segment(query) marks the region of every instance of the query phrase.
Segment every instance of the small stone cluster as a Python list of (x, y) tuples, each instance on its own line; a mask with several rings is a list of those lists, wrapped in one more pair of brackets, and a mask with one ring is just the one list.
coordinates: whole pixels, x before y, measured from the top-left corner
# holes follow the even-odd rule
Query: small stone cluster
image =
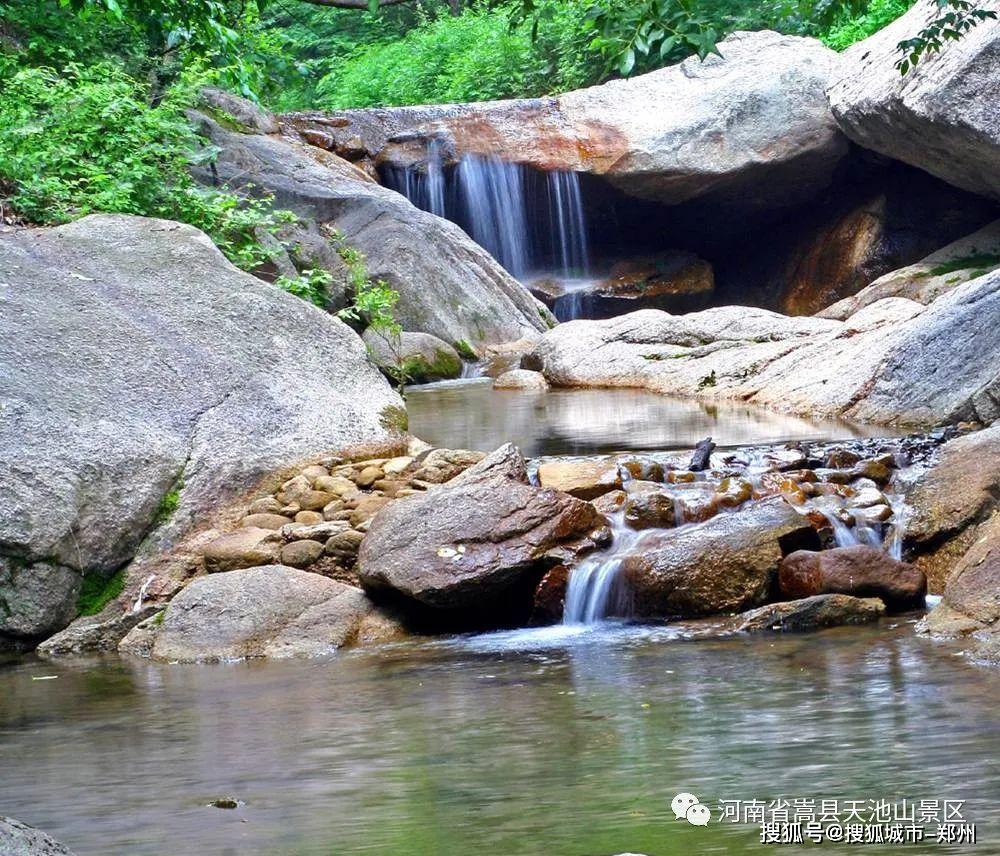
[(350, 461), (335, 457), (308, 466), (282, 484), (278, 490), (251, 501), (237, 529), (210, 542), (203, 550), (206, 571), (216, 573), (269, 564), (278, 564), (303, 569), (355, 585), (359, 584), (355, 569), (359, 548), (374, 515), (394, 499), (426, 491), (431, 486), (447, 482), (484, 457), (480, 452), (426, 448), (413, 455)]

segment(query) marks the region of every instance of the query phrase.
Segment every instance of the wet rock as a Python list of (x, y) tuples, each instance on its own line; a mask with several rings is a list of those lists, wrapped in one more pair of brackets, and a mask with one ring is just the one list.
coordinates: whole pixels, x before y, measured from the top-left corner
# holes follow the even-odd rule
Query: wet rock
[(666, 528), (682, 525), (686, 523), (705, 521), (716, 514), (720, 506), (719, 498), (712, 484), (704, 482), (663, 485), (651, 482), (632, 480), (626, 487), (627, 498), (624, 516), (625, 523), (632, 529)]
[(123, 611), (117, 603), (111, 603), (99, 614), (77, 618), (60, 632), (42, 642), (35, 651), (42, 658), (52, 658), (116, 650), (121, 640), (138, 624), (154, 615), (161, 607), (147, 604), (138, 610), (130, 609)]
[(274, 563), (278, 558), (281, 546), (279, 533), (273, 530), (254, 528), (243, 528), (215, 539), (203, 548), (204, 566), (209, 573), (216, 573)]
[(706, 470), (710, 465), (711, 454), (715, 450), (716, 445), (710, 436), (697, 444), (691, 460), (688, 466), (689, 470), (695, 472)]
[(943, 294), (957, 286), (991, 271), (1000, 264), (1000, 219), (940, 249), (916, 263), (887, 273), (872, 282), (856, 294), (839, 301), (816, 313), (821, 317), (845, 320), (863, 308), (885, 298), (902, 297), (927, 306)]
[(747, 612), (739, 616), (737, 631), (751, 633), (772, 631), (781, 632), (798, 632), (811, 631), (833, 626), (865, 624), (877, 621), (885, 612), (885, 605), (878, 598), (861, 598), (840, 594), (823, 594), (802, 599), (771, 604)]
[(322, 556), (324, 549), (324, 544), (316, 541), (306, 540), (289, 542), (280, 549), (280, 564), (296, 568), (304, 568), (312, 564)]
[(597, 497), (592, 503), (599, 512), (604, 515), (608, 515), (616, 513), (620, 511), (624, 508), (627, 498), (627, 493), (622, 490), (615, 490)]
[(564, 565), (560, 564), (547, 571), (539, 583), (534, 594), (534, 606), (532, 614), (532, 624), (546, 624), (559, 622), (563, 619), (565, 598), (569, 577), (569, 569)]
[(5, 856), (74, 856), (70, 850), (50, 836), (42, 831), (9, 817), (0, 816), (0, 852)]
[(549, 384), (541, 373), (524, 369), (515, 369), (503, 373), (494, 380), (493, 385), (495, 389), (512, 389), (534, 391), (545, 391), (549, 389)]
[(862, 460), (861, 455), (854, 451), (842, 448), (836, 448), (829, 451), (825, 458), (823, 466), (830, 469), (846, 469), (851, 467), (858, 463)]
[(558, 491), (529, 486), (524, 460), (517, 449), (508, 443), (447, 484), (394, 502), (376, 515), (360, 548), (357, 571), (364, 586), (375, 592), (392, 591), (438, 610), (489, 609), (492, 602), (525, 582), (531, 585), (526, 599), (544, 571), (562, 558), (594, 544), (591, 535), (605, 523), (591, 504)]
[(542, 487), (563, 491), (581, 499), (592, 500), (603, 494), (622, 487), (622, 479), (617, 459), (590, 460), (582, 459), (548, 461), (539, 465), (537, 472), (538, 483)]
[(1000, 199), (1000, 121), (993, 107), (1000, 98), (1000, 86), (992, 73), (1000, 41), (1000, 30), (989, 20), (932, 55), (923, 57), (916, 71), (903, 77), (893, 65), (899, 56), (898, 43), (913, 36), (942, 11), (933, 3), (920, 2), (900, 18), (844, 53), (839, 79), (835, 74), (829, 93), (831, 107), (842, 130), (860, 146), (917, 167), (963, 189)]
[(865, 545), (855, 545), (818, 552), (798, 551), (781, 560), (778, 578), (779, 588), (783, 596), (790, 598), (800, 598), (823, 594), (844, 594), (859, 597), (878, 597), (892, 610), (903, 610), (923, 607), (926, 590), (926, 579), (922, 571), (911, 565), (895, 560), (881, 550)]
[(776, 589), (778, 568), (781, 558), (795, 550), (819, 547), (818, 537), (812, 526), (782, 499), (774, 498), (754, 503), (731, 513), (717, 516), (700, 525), (668, 532), (654, 545), (644, 545), (642, 555), (627, 556), (623, 561), (623, 574), (633, 594), (636, 614), (640, 617), (689, 617), (744, 610), (765, 602)]
[(318, 575), (278, 565), (272, 565), (196, 578), (171, 602), (159, 627), (152, 649), (152, 658), (164, 662), (212, 662), (259, 657), (282, 658), (326, 655), (354, 642), (366, 618), (378, 610), (362, 591)]
[(397, 378), (401, 371), (409, 383), (420, 383), (460, 377), (462, 370), (462, 360), (453, 346), (435, 336), (425, 333), (404, 331), (396, 337), (369, 329), (363, 333), (362, 339), (368, 346), (377, 365), (387, 371), (391, 378)]

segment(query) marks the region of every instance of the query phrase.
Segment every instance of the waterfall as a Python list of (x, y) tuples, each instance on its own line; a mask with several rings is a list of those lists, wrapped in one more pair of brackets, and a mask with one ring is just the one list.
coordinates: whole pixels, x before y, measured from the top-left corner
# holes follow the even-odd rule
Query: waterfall
[(385, 184), (406, 196), (416, 206), (457, 223), (513, 275), (519, 277), (538, 271), (549, 271), (568, 279), (585, 276), (589, 267), (588, 235), (579, 176), (576, 172), (552, 171), (544, 174), (518, 163), (507, 162), (494, 155), (464, 155), (454, 168), (446, 168), (442, 142), (430, 140), (424, 162), (405, 169), (391, 168), (385, 170)]
[(496, 156), (466, 156), (460, 162), (456, 171), (458, 190), (465, 212), (470, 236), (491, 254), (514, 276), (523, 276), (530, 270), (529, 231), (523, 168), (519, 165), (502, 161)]
[(563, 623), (568, 625), (581, 624), (594, 624), (611, 617), (627, 617), (631, 612), (632, 598), (628, 585), (621, 575), (621, 569), (624, 561), (641, 543), (645, 538), (658, 536), (657, 530), (635, 531), (624, 525), (624, 512), (618, 512), (609, 516), (613, 534), (612, 544), (610, 548), (587, 558), (570, 573), (565, 599)]

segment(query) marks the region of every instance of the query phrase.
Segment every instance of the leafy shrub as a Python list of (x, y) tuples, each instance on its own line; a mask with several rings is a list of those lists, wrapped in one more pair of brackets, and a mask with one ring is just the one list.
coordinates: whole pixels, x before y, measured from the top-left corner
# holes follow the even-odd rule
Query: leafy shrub
[(836, 50), (843, 50), (851, 45), (868, 37), (886, 26), (906, 12), (914, 5), (915, 0), (872, 0), (865, 12), (856, 16), (847, 15), (843, 16), (821, 36), (821, 40), (828, 46)]
[(328, 271), (321, 269), (304, 269), (297, 277), (279, 276), (275, 281), (275, 285), (291, 294), (306, 300), (321, 308), (326, 308), (328, 297), (327, 289), (332, 281), (332, 276)]
[(531, 22), (525, 21), (512, 28), (508, 9), (472, 6), (458, 16), (442, 16), (428, 21), (395, 41), (362, 48), (321, 78), (315, 92), (322, 107), (334, 108), (473, 101), (510, 97), (527, 97), (571, 89), (594, 80), (600, 71), (596, 51), (588, 46), (591, 34), (585, 19), (585, 5), (577, 0), (549, 3), (551, 14), (541, 19), (533, 40)]
[(62, 223), (96, 211), (160, 217), (186, 222), (205, 231), (234, 264), (249, 270), (263, 263), (270, 255), (254, 237), (254, 228), (275, 228), (286, 216), (270, 212), (266, 201), (252, 201), (198, 186), (186, 171), (193, 160), (206, 154), (183, 112), (194, 100), (193, 84), (177, 85), (166, 91), (158, 103), (150, 104), (146, 84), (139, 83), (118, 66), (104, 62), (88, 67), (72, 63), (59, 72), (47, 66), (22, 68), (0, 82), (0, 175), (12, 189), (6, 201), (23, 219), (42, 224)]

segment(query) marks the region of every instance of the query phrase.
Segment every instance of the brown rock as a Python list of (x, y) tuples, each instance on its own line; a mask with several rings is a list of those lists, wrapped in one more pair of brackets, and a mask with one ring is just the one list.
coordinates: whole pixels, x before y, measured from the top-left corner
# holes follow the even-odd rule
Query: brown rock
[(301, 511), (295, 515), (295, 523), (303, 524), (308, 526), (320, 523), (325, 519), (322, 513), (314, 511)]
[(590, 500), (608, 492), (622, 487), (622, 478), (616, 459), (592, 460), (548, 461), (538, 467), (538, 481), (540, 486), (563, 491), (581, 499)]
[(338, 497), (333, 494), (322, 491), (309, 490), (300, 494), (297, 500), (302, 510), (320, 510)]
[(341, 496), (351, 493), (357, 489), (355, 483), (349, 479), (342, 476), (326, 476), (317, 479), (314, 485), (316, 490), (332, 494), (336, 496)]
[(845, 469), (853, 466), (861, 461), (860, 455), (848, 449), (840, 448), (830, 449), (824, 461), (824, 467), (832, 469)]
[(885, 605), (877, 598), (859, 598), (841, 594), (824, 594), (803, 599), (770, 604), (739, 615), (738, 632), (797, 632), (810, 631), (833, 626), (862, 624), (877, 621), (885, 611)]
[(617, 490), (604, 494), (591, 502), (601, 514), (608, 515), (616, 513), (623, 509), (627, 498), (626, 492), (621, 490)]
[(325, 553), (342, 558), (355, 559), (365, 535), (353, 529), (347, 529), (329, 538), (325, 546)]
[(818, 536), (812, 526), (783, 500), (773, 498), (751, 504), (733, 512), (719, 515), (700, 525), (666, 532), (658, 543), (643, 547), (643, 552), (625, 557), (622, 562), (623, 574), (633, 593), (636, 615), (640, 617), (690, 617), (743, 610), (764, 603), (776, 588), (778, 566), (783, 556), (797, 549), (819, 546)]
[(281, 564), (297, 568), (303, 568), (315, 562), (323, 554), (324, 548), (323, 544), (312, 540), (301, 540), (287, 543), (281, 549), (280, 556)]
[(258, 528), (242, 528), (236, 531), (220, 537), (209, 543), (203, 551), (206, 570), (211, 573), (221, 572), (269, 564), (277, 560), (280, 548), (279, 534), (274, 530)]
[(309, 480), (311, 485), (314, 485), (316, 479), (328, 477), (329, 473), (327, 469), (320, 465), (312, 465), (301, 470), (301, 475), (305, 478)]
[[(374, 591), (390, 589), (436, 609), (485, 611), (496, 619), (508, 597), (529, 612), (534, 588), (544, 571), (565, 557), (593, 545), (590, 534), (604, 525), (604, 521), (591, 504), (557, 491), (529, 486), (524, 461), (518, 450), (508, 443), (447, 484), (434, 490), (395, 501), (375, 517), (360, 548), (358, 572), (364, 586)], [(523, 602), (515, 595), (522, 590), (521, 584), (526, 584)]]
[(282, 513), (283, 505), (272, 496), (268, 496), (254, 500), (250, 505), (248, 509), (248, 514), (278, 514)]
[(381, 467), (373, 466), (367, 466), (355, 475), (353, 480), (358, 487), (365, 488), (371, 487), (376, 481), (384, 477), (384, 472)]
[(244, 528), (249, 528), (278, 530), (283, 526), (292, 522), (290, 518), (283, 515), (268, 513), (249, 514), (241, 520), (240, 526)]
[(782, 560), (779, 571), (779, 587), (783, 596), (790, 598), (799, 598), (828, 593), (845, 594), (861, 597), (877, 597), (883, 600), (890, 609), (918, 608), (922, 606), (926, 592), (926, 579), (922, 571), (911, 565), (895, 560), (882, 551), (866, 545), (854, 545), (821, 552), (797, 551)]
[(371, 520), (374, 515), (393, 501), (390, 497), (375, 494), (366, 496), (359, 500), (349, 519), (352, 526), (356, 528), (365, 522)]
[(569, 576), (569, 569), (564, 565), (560, 564), (547, 571), (535, 590), (534, 599), (534, 607), (532, 615), (533, 623), (541, 624), (559, 622), (563, 618), (565, 597)]

